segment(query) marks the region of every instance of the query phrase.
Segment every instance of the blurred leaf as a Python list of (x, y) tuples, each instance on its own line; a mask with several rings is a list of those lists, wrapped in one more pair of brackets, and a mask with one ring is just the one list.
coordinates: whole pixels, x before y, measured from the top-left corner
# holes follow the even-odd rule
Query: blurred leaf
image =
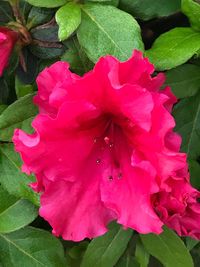
[(19, 98), (25, 96), (25, 95), (33, 93), (34, 90), (32, 85), (30, 84), (26, 84), (22, 83), (18, 77), (17, 76), (16, 74), (15, 81), (15, 87), (17, 98)]
[(79, 243), (66, 251), (67, 252), (66, 256), (69, 267), (80, 267), (81, 262), (84, 254), (89, 242), (87, 241), (83, 241)]
[(55, 10), (44, 8), (42, 8), (32, 7), (30, 12), (28, 16), (26, 27), (30, 30), (32, 28), (37, 26), (48, 22), (53, 17), (54, 11)]
[(200, 165), (198, 161), (194, 160), (188, 160), (189, 166), (190, 175), (190, 179), (192, 186), (194, 186), (196, 188), (200, 190)]
[(116, 267), (140, 267), (140, 265), (134, 257), (134, 256), (131, 255), (127, 253), (123, 255), (120, 259), (115, 266)]
[(23, 97), (16, 101), (5, 109), (0, 116), (0, 140), (3, 141), (11, 141), (13, 134), (14, 129), (16, 128), (20, 128), (26, 130), (24, 131), (32, 132), (32, 130), (31, 123), (34, 117), (37, 113), (37, 108), (33, 103), (33, 94), (30, 94)]
[(136, 259), (140, 266), (141, 267), (147, 267), (149, 262), (149, 258), (150, 256), (148, 252), (147, 251), (139, 238), (138, 239), (136, 245), (135, 255)]
[(173, 231), (166, 228), (165, 229), (160, 235), (150, 234), (144, 235), (140, 235), (142, 241), (147, 250), (150, 254), (156, 258), (166, 267), (194, 267), (193, 263), (192, 258), (189, 252), (185, 246), (183, 242)]
[(13, 19), (13, 15), (11, 7), (8, 2), (2, 1), (0, 1), (0, 25), (4, 25), (10, 21), (14, 20)]
[(18, 153), (14, 152), (14, 148), (12, 144), (1, 144), (0, 149), (0, 182), (2, 185), (10, 194), (27, 199), (34, 203), (35, 205), (39, 206), (39, 195), (38, 195), (27, 185), (31, 182), (35, 181), (35, 178), (32, 176), (27, 176), (26, 174), (22, 173), (21, 168), (22, 163), (20, 159), (20, 157)]
[(58, 10), (56, 13), (56, 22), (57, 22), (59, 26), (59, 30), (58, 34), (60, 41), (62, 41), (68, 38), (78, 27), (81, 22), (81, 11), (80, 6), (74, 3), (69, 3), (58, 9)]
[(187, 64), (185, 64), (173, 69), (166, 72), (166, 80), (165, 84), (170, 86), (173, 92), (176, 96), (178, 98), (183, 98), (195, 95), (198, 91), (200, 88), (200, 67), (195, 65)]
[(34, 6), (42, 7), (51, 8), (58, 7), (63, 5), (69, 0), (25, 0), (29, 3)]
[(9, 90), (6, 80), (2, 77), (0, 77), (0, 104), (6, 104), (9, 96)]
[(81, 267), (94, 267), (92, 266), (99, 267), (110, 267), (115, 265), (125, 250), (133, 232), (131, 229), (125, 230), (122, 229), (120, 225), (114, 224), (112, 224), (109, 231), (105, 234), (104, 235), (94, 239), (91, 241), (84, 255)]
[(82, 21), (80, 26), (78, 30), (78, 39), (80, 44), (90, 59), (95, 62), (102, 56), (109, 54), (117, 57), (121, 60), (125, 60), (129, 58), (132, 53), (134, 48), (139, 50), (143, 50), (143, 45), (140, 32), (140, 28), (137, 22), (133, 17), (126, 13), (112, 6), (105, 6), (97, 4), (87, 4), (82, 7)]
[(98, 3), (107, 5), (111, 5), (117, 7), (119, 4), (119, 0), (85, 0), (85, 3)]
[(181, 7), (181, 0), (168, 0), (166, 3), (166, 0), (120, 0), (120, 4), (119, 7), (127, 12), (132, 14), (134, 17), (139, 18), (143, 20), (149, 20), (153, 18), (167, 16), (179, 11)]
[(165, 70), (173, 68), (180, 65), (184, 63), (192, 57), (200, 48), (200, 33), (194, 31), (190, 28), (185, 28), (181, 27), (179, 28), (175, 28), (165, 33), (160, 35), (153, 44), (152, 48), (146, 51), (146, 55), (155, 66), (157, 70)]
[(7, 105), (1, 104), (0, 105), (0, 115), (7, 107)]
[(182, 151), (186, 152), (188, 156), (189, 159), (197, 159), (200, 155), (200, 92), (196, 95), (182, 100), (175, 106), (174, 111), (173, 113), (176, 121), (176, 126), (175, 130), (182, 135)]
[(37, 267), (41, 266), (56, 267), (65, 267), (66, 265), (63, 248), (59, 240), (52, 235), (46, 231), (39, 229), (31, 227), (27, 227), (21, 230), (8, 234), (0, 234), (0, 260), (4, 266), (9, 267)]
[(200, 241), (195, 239), (189, 238), (191, 237), (186, 237), (186, 245), (188, 249), (188, 250), (192, 250)]
[(182, 11), (189, 19), (191, 26), (196, 30), (200, 31), (200, 4), (192, 0), (182, 0)]
[(87, 56), (83, 50), (80, 46), (78, 42), (74, 37), (73, 39), (67, 42), (68, 49), (66, 51), (62, 56), (60, 60), (68, 62), (70, 65), (70, 69), (74, 72), (80, 75), (82, 75), (87, 72), (93, 67), (93, 63), (89, 60)]
[(27, 225), (33, 221), (38, 215), (37, 208), (27, 200), (23, 199), (18, 199), (15, 197), (11, 195), (0, 186), (0, 233), (7, 233), (15, 231)]

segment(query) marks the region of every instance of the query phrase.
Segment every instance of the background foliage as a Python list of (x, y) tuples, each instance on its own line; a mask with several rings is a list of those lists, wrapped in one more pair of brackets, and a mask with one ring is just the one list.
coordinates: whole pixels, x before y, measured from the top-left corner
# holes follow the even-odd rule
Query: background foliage
[(13, 130), (19, 127), (31, 133), (31, 121), (37, 113), (37, 109), (32, 103), (32, 98), (36, 90), (35, 80), (38, 73), (47, 66), (58, 60), (69, 61), (72, 71), (81, 75), (91, 69), (100, 56), (110, 54), (115, 56), (122, 60), (126, 60), (132, 53), (132, 49), (138, 49), (144, 52), (155, 65), (157, 71), (166, 71), (166, 84), (170, 85), (175, 95), (180, 99), (173, 112), (177, 123), (176, 129), (183, 137), (182, 151), (187, 152), (192, 184), (200, 190), (200, 61), (199, 57), (200, 47), (200, 0), (86, 0), (82, 1), (54, 0), (14, 0), (6, 1), (0, 0), (0, 26), (17, 27), (23, 27), (29, 39), (24, 45), (16, 48), (11, 57), (9, 66), (0, 80), (0, 266), (11, 267), (19, 267), (23, 266), (34, 267), (43, 266), (54, 267), (58, 266), (77, 267), (157, 267), (161, 266), (172, 267), (185, 267), (200, 266), (200, 242), (187, 238), (180, 238), (172, 231), (166, 228), (160, 236), (152, 235), (141, 235), (129, 229), (125, 230), (113, 223), (108, 233), (91, 241), (87, 240), (77, 243), (64, 241), (51, 235), (49, 225), (38, 216), (39, 198), (27, 185), (35, 177), (28, 177), (20, 171), (21, 162), (19, 157), (13, 150), (12, 140)]

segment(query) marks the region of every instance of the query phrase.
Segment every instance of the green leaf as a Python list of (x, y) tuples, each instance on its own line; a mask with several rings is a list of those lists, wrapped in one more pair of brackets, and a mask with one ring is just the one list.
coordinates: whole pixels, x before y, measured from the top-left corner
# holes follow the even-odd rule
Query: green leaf
[(112, 5), (116, 7), (119, 5), (119, 0), (85, 0), (85, 3), (98, 3), (108, 5)]
[(39, 58), (42, 59), (51, 59), (56, 58), (62, 55), (64, 51), (64, 48), (62, 44), (52, 44), (52, 45), (48, 47), (37, 45), (30, 45), (29, 48), (32, 54), (33, 54)]
[(67, 42), (67, 44), (68, 48), (64, 54), (62, 55), (61, 60), (64, 61), (68, 62), (70, 65), (70, 69), (74, 72), (80, 75), (82, 75), (92, 69), (93, 65), (93, 63), (89, 60), (87, 56), (83, 50), (80, 46), (77, 40), (77, 39), (74, 38)]
[(196, 189), (200, 190), (200, 178), (199, 180), (200, 174), (200, 165), (198, 161), (194, 160), (190, 160), (188, 161), (189, 165), (190, 177), (190, 181), (193, 187), (198, 188)]
[(140, 235), (142, 241), (147, 250), (150, 254), (156, 258), (166, 267), (193, 267), (193, 261), (191, 256), (189, 252), (185, 246), (183, 242), (173, 231), (166, 228), (165, 228), (164, 232), (159, 235), (151, 234), (144, 235)]
[(54, 43), (59, 42), (58, 37), (58, 25), (50, 25), (46, 24), (48, 25), (37, 26), (39, 27), (34, 28), (30, 31), (31, 35), (33, 38), (34, 39), (41, 41), (45, 43), (46, 42)]
[(189, 238), (191, 237), (186, 237), (186, 245), (188, 249), (188, 250), (192, 250), (200, 241), (195, 239)]
[(135, 17), (139, 18), (143, 20), (149, 20), (153, 18), (167, 16), (179, 11), (181, 7), (181, 0), (168, 0), (166, 3), (166, 0), (120, 0), (120, 4), (119, 7), (127, 12), (132, 14)]
[(136, 259), (140, 264), (140, 267), (147, 267), (149, 262), (149, 258), (150, 256), (148, 252), (147, 251), (139, 238), (138, 239), (136, 245), (135, 255)]
[(32, 129), (30, 125), (34, 117), (37, 113), (37, 109), (33, 102), (32, 97), (33, 99), (33, 94), (29, 94), (21, 98), (9, 106), (4, 110), (0, 116), (0, 140), (3, 141), (11, 141), (13, 134), (15, 128), (20, 128), (32, 133)]
[(33, 221), (37, 216), (38, 215), (37, 208), (27, 200), (23, 199), (18, 199), (15, 197), (11, 195), (0, 186), (0, 233), (7, 233), (15, 231), (27, 225)]
[(18, 154), (14, 152), (14, 148), (12, 144), (1, 144), (0, 149), (0, 182), (2, 185), (10, 194), (27, 199), (34, 203), (34, 204), (39, 206), (39, 196), (35, 193), (33, 191), (28, 185), (29, 183), (34, 181), (36, 179), (32, 176), (28, 176), (21, 172), (21, 165), (22, 163)]
[(176, 131), (181, 134), (182, 138), (182, 151), (186, 152), (188, 156), (189, 159), (193, 159), (194, 160), (198, 158), (200, 154), (200, 91), (198, 94), (192, 97), (185, 99), (181, 100), (175, 107), (173, 112), (176, 122)]
[(165, 84), (170, 86), (174, 94), (179, 98), (183, 98), (192, 96), (196, 94), (200, 88), (200, 66), (193, 65), (189, 64), (185, 64), (173, 69), (166, 72), (166, 80)]
[(86, 251), (82, 262), (81, 267), (110, 267), (115, 265), (125, 250), (129, 241), (131, 238), (133, 232), (131, 229), (125, 230), (122, 229), (120, 225), (114, 224), (113, 223), (110, 229), (106, 234), (91, 241)]
[(69, 0), (25, 0), (29, 3), (34, 6), (43, 7), (52, 8), (61, 6), (65, 4), (67, 4), (65, 3)]
[(17, 75), (15, 77), (15, 89), (17, 97), (18, 98), (25, 96), (25, 95), (33, 93), (34, 90), (33, 85), (29, 84), (25, 84), (21, 82)]
[(7, 101), (9, 96), (9, 90), (8, 85), (6, 81), (3, 77), (0, 77), (0, 104), (4, 104), (8, 102)]
[(74, 3), (68, 3), (57, 10), (55, 18), (59, 26), (59, 30), (58, 34), (60, 41), (62, 41), (68, 38), (78, 27), (81, 22), (81, 11), (80, 6)]
[(27, 227), (21, 230), (8, 234), (0, 234), (0, 260), (4, 266), (9, 267), (23, 267), (21, 266), (32, 267), (65, 267), (66, 265), (63, 248), (59, 240), (52, 235), (46, 231), (38, 229), (31, 227)]
[(194, 31), (190, 28), (185, 28), (181, 27), (179, 28), (175, 28), (159, 36), (154, 43), (151, 49), (146, 51), (146, 55), (155, 66), (157, 70), (165, 70), (173, 68), (180, 65), (184, 63), (192, 57), (200, 48), (200, 33)]
[(87, 4), (82, 6), (82, 21), (80, 26), (78, 30), (78, 39), (80, 44), (83, 48), (90, 59), (95, 62), (102, 56), (109, 54), (115, 56), (121, 60), (126, 60), (131, 56), (133, 49), (143, 50), (143, 45), (140, 32), (140, 28), (138, 24), (134, 18), (130, 15), (112, 6), (108, 6), (96, 4)]
[(182, 11), (189, 19), (191, 26), (196, 30), (200, 31), (200, 4), (192, 0), (182, 0)]
[(134, 257), (134, 256), (131, 255), (127, 253), (128, 254), (124, 254), (120, 259), (115, 266), (116, 267), (140, 267), (140, 265)]

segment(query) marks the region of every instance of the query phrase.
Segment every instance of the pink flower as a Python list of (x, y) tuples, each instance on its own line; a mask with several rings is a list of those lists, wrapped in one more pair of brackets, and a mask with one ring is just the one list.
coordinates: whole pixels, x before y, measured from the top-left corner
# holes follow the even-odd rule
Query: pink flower
[[(181, 138), (173, 130), (175, 123), (170, 111), (176, 99), (168, 87), (161, 91), (160, 88), (164, 81), (164, 74), (159, 74), (152, 79), (151, 75), (154, 71), (153, 65), (138, 51), (134, 51), (133, 56), (127, 61), (122, 63), (110, 56), (102, 57), (92, 71), (81, 77), (69, 72), (69, 64), (62, 62), (58, 62), (47, 68), (40, 74), (37, 80), (39, 91), (34, 100), (39, 107), (39, 114), (32, 123), (35, 133), (31, 135), (27, 134), (20, 130), (16, 130), (13, 139), (16, 150), (20, 153), (23, 160), (23, 171), (28, 174), (32, 173), (36, 174), (37, 182), (32, 184), (32, 188), (41, 193), (41, 202), (40, 215), (50, 223), (56, 236), (61, 235), (64, 239), (78, 241), (87, 237), (91, 238), (104, 234), (110, 221), (115, 220), (125, 228), (130, 227), (141, 233), (161, 233), (163, 222), (184, 235), (190, 234), (195, 237), (200, 225), (199, 208), (196, 199), (198, 194), (189, 184), (188, 172), (185, 153), (179, 153)], [(178, 192), (180, 182), (184, 195)], [(181, 231), (176, 225), (184, 224)], [(174, 204), (174, 217), (170, 212)], [(167, 203), (173, 197), (176, 201)]]
[(5, 27), (0, 27), (0, 77), (1, 77), (5, 68), (7, 67), (11, 53), (16, 42), (18, 38), (18, 33), (9, 29)]

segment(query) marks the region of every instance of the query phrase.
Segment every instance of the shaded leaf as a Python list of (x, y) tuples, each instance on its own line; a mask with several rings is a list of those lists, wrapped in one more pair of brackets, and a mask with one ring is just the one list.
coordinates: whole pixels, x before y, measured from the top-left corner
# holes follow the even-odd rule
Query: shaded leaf
[(192, 97), (185, 99), (181, 100), (175, 107), (173, 112), (176, 122), (176, 126), (175, 130), (182, 135), (182, 151), (186, 152), (188, 156), (189, 159), (194, 159), (194, 160), (198, 158), (200, 154), (200, 91), (198, 94)]
[(58, 7), (63, 5), (68, 1), (66, 0), (25, 0), (29, 3), (34, 6), (43, 7), (51, 8), (56, 7)]
[(189, 64), (185, 64), (173, 69), (166, 72), (166, 80), (165, 84), (170, 86), (173, 92), (176, 96), (178, 98), (183, 98), (192, 96), (196, 94), (200, 88), (200, 67), (195, 65)]
[(139, 18), (143, 20), (149, 20), (153, 18), (159, 17), (168, 16), (180, 10), (181, 6), (181, 0), (168, 0), (166, 4), (166, 0), (120, 0), (120, 5), (119, 7), (127, 12), (132, 14), (135, 17)]

